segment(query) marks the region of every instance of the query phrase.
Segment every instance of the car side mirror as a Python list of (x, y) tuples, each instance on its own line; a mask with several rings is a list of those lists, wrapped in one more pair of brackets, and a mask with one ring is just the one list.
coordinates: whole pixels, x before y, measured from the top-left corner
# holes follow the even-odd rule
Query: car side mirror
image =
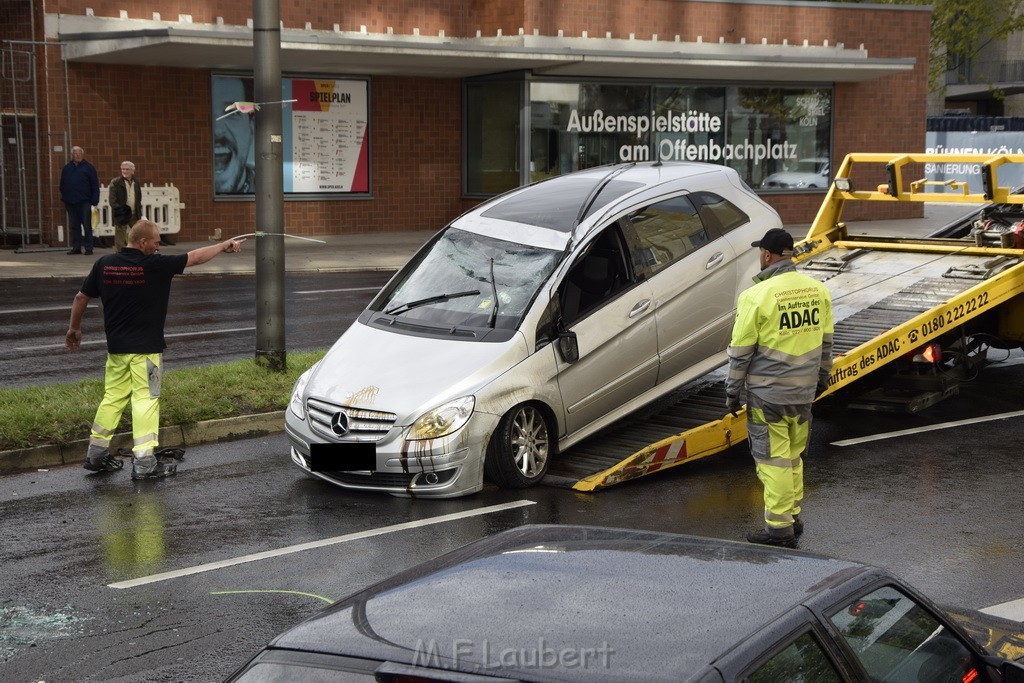
[(571, 364), (579, 361), (579, 350), (577, 337), (575, 333), (571, 331), (560, 331), (557, 336), (557, 346), (562, 357), (565, 362)]

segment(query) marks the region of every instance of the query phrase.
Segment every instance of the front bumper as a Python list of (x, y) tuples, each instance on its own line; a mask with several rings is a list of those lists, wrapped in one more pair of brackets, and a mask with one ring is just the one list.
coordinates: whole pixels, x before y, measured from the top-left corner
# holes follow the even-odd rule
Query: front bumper
[(313, 433), (307, 422), (286, 411), (285, 425), (290, 444), (290, 456), (294, 464), (311, 475), (346, 489), (384, 492), (403, 497), (449, 498), (467, 495), (483, 488), (483, 465), (487, 444), (497, 419), (482, 413), (475, 413), (464, 427), (453, 435), (428, 441), (407, 441), (404, 437), (408, 427), (394, 427), (374, 445), (376, 463), (374, 471), (311, 471), (309, 465), (310, 443), (326, 443), (324, 436)]

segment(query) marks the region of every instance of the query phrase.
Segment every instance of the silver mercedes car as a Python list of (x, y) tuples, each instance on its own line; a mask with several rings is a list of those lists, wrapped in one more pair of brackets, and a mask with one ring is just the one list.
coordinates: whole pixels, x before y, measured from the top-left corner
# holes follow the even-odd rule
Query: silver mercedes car
[(753, 193), (730, 167), (694, 163), (647, 163), (595, 168), (561, 176), (503, 194), (462, 215), (428, 241), (390, 281), (320, 361), (297, 380), (285, 418), (292, 461), (304, 471), (345, 488), (381, 491), (403, 496), (454, 497), (480, 491), (486, 479), (504, 488), (524, 488), (539, 482), (557, 453), (661, 396), (725, 363), (737, 294), (750, 285), (759, 265), (751, 242), (782, 222), (776, 212)]

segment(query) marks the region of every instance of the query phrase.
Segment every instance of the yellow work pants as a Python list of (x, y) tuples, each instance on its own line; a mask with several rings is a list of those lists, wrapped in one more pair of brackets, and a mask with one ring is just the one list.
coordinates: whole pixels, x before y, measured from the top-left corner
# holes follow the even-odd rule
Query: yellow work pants
[(783, 528), (794, 524), (794, 516), (800, 514), (803, 495), (803, 456), (807, 449), (810, 427), (810, 406), (773, 406), (763, 405), (755, 408), (748, 404), (748, 440), (755, 463), (757, 474), (764, 487), (764, 518), (767, 527)]
[(132, 409), (133, 453), (135, 459), (153, 457), (159, 442), (159, 400), (162, 374), (161, 370), (162, 354), (108, 354), (105, 371), (105, 390), (103, 398), (97, 410), (90, 436), (90, 445), (107, 449), (120, 420), (124, 409), (130, 398)]

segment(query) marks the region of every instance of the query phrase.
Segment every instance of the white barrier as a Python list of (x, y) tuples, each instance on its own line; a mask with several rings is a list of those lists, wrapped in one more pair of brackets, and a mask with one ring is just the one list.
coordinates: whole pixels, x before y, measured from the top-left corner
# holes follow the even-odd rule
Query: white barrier
[[(186, 206), (179, 201), (179, 190), (169, 183), (160, 188), (146, 182), (142, 187), (142, 215), (157, 224), (161, 234), (177, 234), (181, 228), (181, 211)], [(101, 185), (97, 219), (94, 224), (93, 236), (105, 237), (114, 235), (114, 226), (112, 222), (112, 213), (109, 202), (109, 186)]]

